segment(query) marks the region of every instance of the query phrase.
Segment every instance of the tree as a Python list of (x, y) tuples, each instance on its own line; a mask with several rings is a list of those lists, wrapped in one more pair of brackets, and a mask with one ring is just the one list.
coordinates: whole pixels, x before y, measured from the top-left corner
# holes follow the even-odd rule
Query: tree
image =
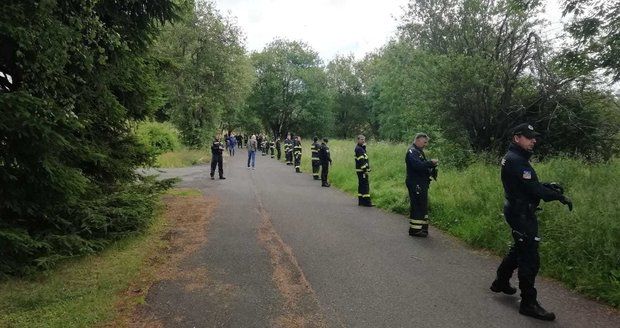
[(332, 100), (331, 110), (333, 114), (335, 122), (334, 126), (336, 135), (341, 138), (349, 138), (362, 132), (368, 129), (369, 109), (363, 90), (363, 86), (362, 81), (359, 75), (359, 68), (352, 55), (346, 56), (338, 56), (331, 61), (327, 66), (327, 71), (328, 85)]
[(0, 273), (18, 274), (33, 266), (47, 267), (59, 259), (99, 249), (110, 239), (136, 231), (145, 226), (152, 214), (155, 200), (155, 187), (136, 176), (135, 168), (153, 160), (133, 134), (130, 122), (147, 117), (157, 106), (159, 95), (157, 85), (153, 80), (154, 68), (146, 50), (158, 31), (158, 26), (175, 18), (177, 6), (170, 0), (127, 1), (87, 0), (83, 1), (4, 1), (0, 6), (0, 70), (5, 78), (0, 89), (0, 236)]
[(573, 48), (565, 49), (564, 58), (568, 67), (581, 72), (602, 68), (606, 75), (610, 76), (614, 82), (620, 81), (620, 1), (586, 0), (565, 0), (563, 15), (573, 15), (572, 21), (567, 27), (568, 32), (574, 37), (575, 41)]
[(285, 133), (295, 129), (294, 133), (306, 135), (315, 134), (326, 135), (331, 129), (332, 121), (328, 110), (325, 74), (321, 66), (321, 61), (316, 53), (302, 42), (282, 40), (274, 40), (261, 53), (253, 53), (252, 57), (257, 77), (249, 102), (252, 110), (257, 113), (266, 128), (275, 136), (284, 137)]
[(165, 27), (161, 36), (156, 42), (154, 53), (159, 60), (165, 82), (168, 99), (167, 104), (163, 107), (166, 113), (163, 118), (169, 117), (179, 129), (184, 143), (192, 147), (201, 147), (211, 142), (214, 132), (223, 128), (232, 129), (244, 105), (252, 83), (251, 65), (244, 49), (241, 30), (228, 19), (222, 16), (210, 2), (197, 1), (189, 1), (184, 8), (182, 21), (176, 24), (170, 24)]

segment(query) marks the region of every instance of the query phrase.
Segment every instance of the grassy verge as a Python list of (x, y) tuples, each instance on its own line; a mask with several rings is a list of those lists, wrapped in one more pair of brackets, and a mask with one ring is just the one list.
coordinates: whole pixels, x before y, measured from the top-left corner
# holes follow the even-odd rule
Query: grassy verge
[[(567, 193), (573, 200), (575, 207), (573, 213), (557, 202), (542, 204), (544, 210), (540, 213), (541, 257), (543, 274), (558, 279), (577, 291), (606, 302), (616, 307), (620, 306), (620, 207), (618, 187), (620, 183), (620, 159), (605, 164), (587, 165), (573, 159), (553, 159), (542, 163), (534, 163), (538, 173), (544, 181), (557, 181), (564, 185)], [(441, 168), (438, 181), (432, 183), (430, 192), (431, 220), (433, 225), (454, 235), (477, 247), (488, 249), (502, 256), (506, 252), (511, 239), (502, 215), (503, 193), (499, 176), (499, 165), (476, 163), (463, 170)], [(382, 208), (401, 214), (408, 214), (408, 199), (405, 183), (405, 165), (404, 161), (407, 144), (368, 143), (368, 150), (371, 167), (370, 183), (373, 202)], [(330, 180), (333, 185), (351, 194), (356, 194), (357, 188), (353, 154), (355, 141), (332, 140), (329, 144), (334, 163), (330, 170)], [(302, 171), (311, 173), (310, 156), (310, 141), (305, 141), (302, 160)], [(426, 154), (442, 159), (440, 154), (433, 154), (432, 144)]]
[(176, 151), (164, 153), (158, 156), (157, 161), (157, 165), (162, 168), (173, 168), (186, 167), (196, 165), (205, 164), (210, 162), (211, 156), (210, 150), (181, 149)]
[[(82, 257), (65, 263), (51, 271), (23, 279), (13, 279), (0, 283), (0, 327), (92, 327), (115, 321), (123, 313), (130, 313), (135, 305), (143, 303), (147, 288), (154, 278), (160, 252), (165, 246), (165, 241), (161, 238), (168, 229), (166, 218), (160, 213), (145, 233), (115, 243), (103, 252), (97, 255)], [(179, 197), (197, 195), (200, 191), (175, 189), (168, 193)]]

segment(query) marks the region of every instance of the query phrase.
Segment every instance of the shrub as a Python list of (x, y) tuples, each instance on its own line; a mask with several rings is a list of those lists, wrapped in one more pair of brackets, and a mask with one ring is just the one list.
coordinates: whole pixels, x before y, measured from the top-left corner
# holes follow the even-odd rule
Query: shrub
[(149, 151), (154, 155), (158, 155), (167, 152), (173, 151), (178, 149), (180, 145), (179, 136), (178, 132), (171, 123), (166, 122), (162, 123), (156, 122), (146, 121), (144, 122), (140, 122), (137, 126), (135, 132), (141, 142), (149, 147)]

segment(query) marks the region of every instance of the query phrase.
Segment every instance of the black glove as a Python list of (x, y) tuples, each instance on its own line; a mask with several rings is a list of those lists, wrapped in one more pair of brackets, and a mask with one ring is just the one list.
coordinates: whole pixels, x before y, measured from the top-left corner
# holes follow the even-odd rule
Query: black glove
[(544, 186), (557, 192), (560, 194), (563, 194), (564, 192), (564, 188), (559, 184), (555, 182), (550, 182), (552, 183), (543, 183)]
[(439, 170), (435, 167), (431, 169), (431, 176), (434, 181), (437, 181), (438, 171)]
[(559, 201), (563, 204), (568, 206), (569, 211), (572, 211), (573, 207), (573, 203), (572, 203), (571, 199), (565, 196), (562, 196), (562, 197)]

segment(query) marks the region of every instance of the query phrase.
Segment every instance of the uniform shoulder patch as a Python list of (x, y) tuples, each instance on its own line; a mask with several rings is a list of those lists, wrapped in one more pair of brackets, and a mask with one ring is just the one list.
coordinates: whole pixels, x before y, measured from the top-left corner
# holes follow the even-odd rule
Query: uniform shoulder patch
[(409, 153), (413, 153), (413, 150), (411, 149), (409, 149)]
[(501, 162), (501, 166), (505, 166), (506, 162), (506, 159), (504, 158), (502, 158)]
[(528, 180), (532, 179), (532, 172), (528, 170), (524, 170), (522, 175), (523, 179), (527, 179)]

